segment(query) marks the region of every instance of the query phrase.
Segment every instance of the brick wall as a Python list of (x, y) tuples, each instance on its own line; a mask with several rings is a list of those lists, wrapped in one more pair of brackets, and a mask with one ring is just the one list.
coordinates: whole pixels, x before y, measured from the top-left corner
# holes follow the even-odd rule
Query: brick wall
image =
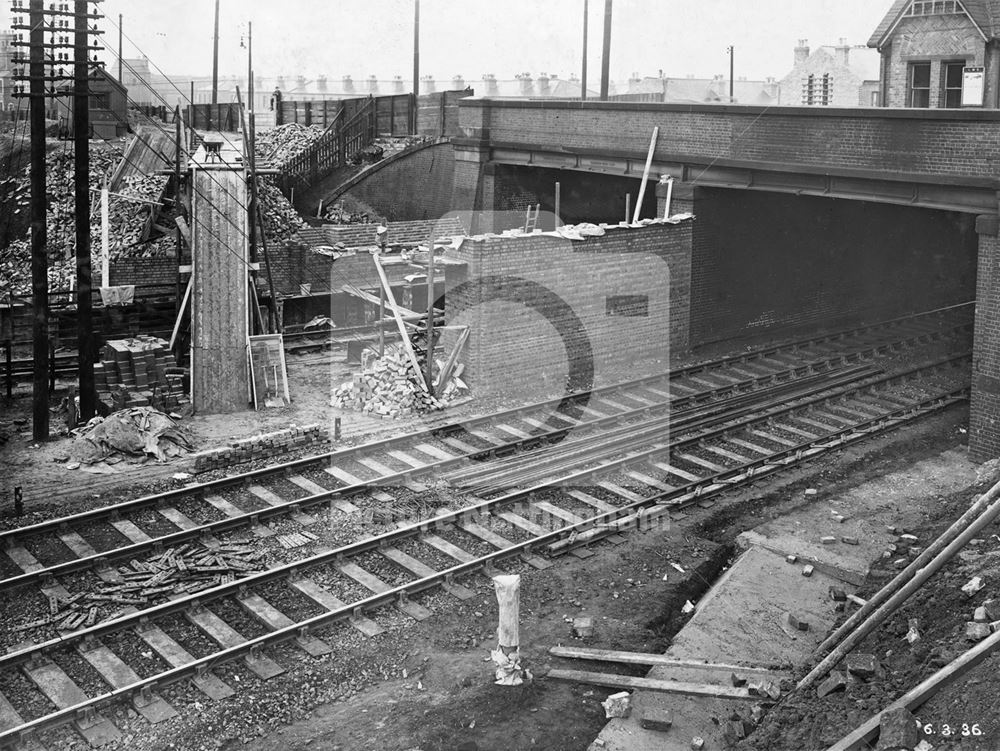
[(969, 436), (971, 459), (981, 461), (1000, 456), (1000, 268), (1000, 239), (996, 234), (996, 225), (994, 221), (993, 227), (978, 236), (978, 270), (972, 382), (973, 387), (971, 404)]
[[(457, 216), (443, 216), (438, 219), (387, 222), (386, 241), (388, 245), (399, 244), (404, 245), (421, 244), (446, 237), (465, 234), (465, 229)], [(333, 225), (329, 224), (302, 229), (298, 233), (301, 240), (312, 246), (331, 245), (341, 242), (348, 248), (368, 248), (378, 244), (377, 230), (379, 225), (375, 223), (361, 224)]]
[(431, 145), (387, 159), (375, 165), (348, 190), (338, 196), (348, 195), (361, 201), (391, 221), (422, 219), (432, 219), (442, 216), (452, 208), (452, 187), (455, 169), (455, 160), (451, 145), (446, 142)]
[(720, 189), (697, 189), (693, 208), (699, 220), (694, 225), (691, 318), (692, 345), (774, 331), (837, 326), (884, 319), (970, 300), (975, 295), (976, 261), (975, 219), (973, 215), (880, 204)]
[(889, 51), (889, 74), (887, 84), (887, 107), (909, 107), (908, 88), (909, 65), (910, 61), (931, 62), (930, 108), (942, 107), (942, 61), (963, 61), (970, 66), (981, 66), (985, 64), (986, 45), (980, 33), (970, 19), (963, 14), (903, 18), (896, 28)]
[[(585, 149), (612, 154), (645, 155), (653, 127), (659, 125), (661, 135), (653, 159), (668, 163), (672, 159), (753, 162), (769, 165), (793, 165), (826, 171), (855, 170), (883, 172), (892, 177), (901, 174), (935, 175), (959, 178), (995, 178), (1000, 156), (1000, 140), (995, 136), (1000, 113), (988, 110), (917, 110), (731, 106), (604, 102), (512, 101), (465, 99), (459, 107), (463, 128), (473, 135), (488, 127), (487, 143), (523, 143), (554, 149)], [(472, 144), (457, 144), (469, 150)]]
[[(168, 288), (171, 292), (176, 289), (178, 274), (178, 260), (174, 256), (149, 258), (120, 258), (111, 262), (109, 279), (112, 286), (125, 285), (147, 285)], [(95, 282), (99, 283), (99, 276), (95, 265)]]
[(605, 236), (576, 242), (548, 236), (471, 238), (447, 255), (468, 265), (463, 269), (448, 269), (447, 316), (449, 324), (472, 326), (464, 354), (465, 374), (476, 395), (516, 392), (521, 395), (562, 390), (567, 386), (578, 388), (641, 376), (667, 367), (671, 349), (687, 349), (692, 221), (677, 225), (656, 225), (636, 229), (610, 228)]

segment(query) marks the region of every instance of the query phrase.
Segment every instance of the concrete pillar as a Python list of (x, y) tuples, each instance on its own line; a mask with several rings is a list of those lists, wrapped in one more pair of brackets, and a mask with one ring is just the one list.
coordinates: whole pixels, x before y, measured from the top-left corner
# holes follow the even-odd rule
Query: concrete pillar
[(976, 461), (983, 461), (1000, 456), (1000, 267), (1000, 239), (998, 235), (998, 216), (984, 215), (977, 218), (976, 227), (979, 240), (977, 287), (972, 375), (972, 390), (969, 437), (971, 458)]

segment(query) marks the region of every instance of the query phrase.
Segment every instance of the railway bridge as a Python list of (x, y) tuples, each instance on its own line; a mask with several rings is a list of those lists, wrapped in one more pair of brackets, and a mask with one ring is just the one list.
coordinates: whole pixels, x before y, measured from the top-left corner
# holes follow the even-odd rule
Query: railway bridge
[(970, 438), (973, 454), (980, 459), (1000, 455), (1000, 245), (998, 238), (1000, 168), (1000, 112), (978, 110), (860, 109), (469, 98), (459, 103), (461, 137), (454, 139), (455, 169), (452, 200), (457, 209), (474, 212), (478, 232), (503, 229), (499, 216), (537, 204), (555, 210), (555, 183), (560, 183), (560, 217), (567, 222), (622, 220), (627, 202), (636, 200), (653, 128), (659, 128), (642, 215), (648, 218), (663, 210), (664, 190), (655, 184), (662, 174), (674, 177), (672, 212), (690, 210), (696, 215), (690, 242), (690, 346), (782, 329), (831, 326), (976, 300)]

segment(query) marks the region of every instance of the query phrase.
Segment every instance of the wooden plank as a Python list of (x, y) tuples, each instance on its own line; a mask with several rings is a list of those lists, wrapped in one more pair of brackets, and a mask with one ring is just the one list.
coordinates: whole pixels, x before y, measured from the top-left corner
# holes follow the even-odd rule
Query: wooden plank
[[(606, 404), (613, 412), (622, 413), (633, 410), (634, 408), (613, 400), (605, 396), (601, 396), (596, 399), (599, 403), (599, 408), (603, 408)], [(613, 413), (609, 411), (609, 415)]]
[(703, 467), (711, 472), (716, 473), (723, 472), (725, 468), (719, 465), (692, 454), (687, 453), (677, 452), (676, 457), (688, 463)]
[[(378, 577), (365, 570), (356, 564), (349, 562), (336, 566), (340, 572), (377, 594), (383, 593), (391, 589), (389, 585)], [(401, 611), (417, 620), (423, 620), (430, 617), (432, 613), (421, 605), (412, 601), (407, 600), (397, 603), (397, 608)]]
[(668, 463), (656, 461), (653, 461), (649, 464), (667, 473), (678, 477), (688, 482), (695, 482), (700, 481), (700, 477), (684, 470), (674, 467)]
[(468, 443), (456, 438), (449, 436), (441, 436), (439, 440), (456, 449), (462, 454), (474, 454), (479, 452), (482, 450)]
[(180, 529), (184, 530), (197, 528), (198, 525), (188, 517), (178, 510), (171, 507), (166, 507), (157, 509), (158, 513)]
[(62, 542), (79, 558), (85, 558), (97, 555), (97, 551), (80, 535), (76, 532), (62, 532), (57, 535)]
[(243, 515), (245, 512), (240, 509), (221, 496), (215, 495), (205, 495), (205, 501), (223, 513), (226, 517), (235, 517)]
[(4, 695), (0, 694), (0, 732), (5, 731), (23, 724), (23, 720)]
[(431, 444), (426, 443), (416, 444), (414, 448), (427, 455), (441, 461), (446, 461), (455, 458), (455, 455), (447, 452)]
[[(43, 658), (22, 667), (25, 674), (58, 709), (63, 709), (89, 701), (88, 697), (69, 677), (64, 671), (48, 658)], [(92, 746), (99, 746), (109, 743), (119, 738), (121, 734), (111, 721), (96, 713), (92, 718), (80, 720), (74, 723), (77, 729)]]
[(716, 672), (743, 674), (780, 678), (790, 676), (786, 672), (767, 668), (719, 663), (711, 663), (692, 660), (678, 660), (659, 653), (646, 653), (557, 645), (549, 649), (550, 654), (559, 657), (650, 666), (661, 666), (682, 669), (697, 669)]
[(394, 458), (407, 465), (414, 468), (422, 468), (428, 465), (404, 451), (391, 449), (386, 452)]
[(572, 497), (602, 512), (611, 511), (617, 507), (604, 501), (588, 493), (574, 489), (565, 489), (565, 492)]
[(506, 549), (514, 545), (514, 543), (494, 533), (490, 530), (474, 522), (460, 522), (458, 526), (463, 530), (473, 536), (499, 549)]
[[(86, 641), (78, 646), (78, 652), (102, 677), (108, 684), (117, 689), (139, 682), (140, 676), (113, 652), (103, 644)], [(136, 710), (151, 723), (157, 723), (177, 716), (178, 712), (160, 696), (155, 693), (147, 698), (138, 695), (134, 697), (133, 704)]]
[(420, 366), (414, 351), (407, 331), (394, 297), (391, 286), (377, 254), (372, 256), (381, 283), (386, 293), (387, 305), (392, 312), (400, 334), (402, 346), (409, 359), (413, 369), (413, 375), (416, 381), (426, 393), (429, 387), (424, 380)]
[(724, 440), (762, 455), (767, 456), (775, 452), (771, 449), (767, 449), (759, 445), (740, 438), (728, 437)]
[(646, 497), (635, 493), (615, 483), (609, 481), (601, 480), (594, 484), (622, 498), (627, 501), (636, 502), (646, 500)]
[(549, 679), (562, 680), (606, 687), (636, 689), (648, 691), (693, 696), (703, 696), (722, 699), (759, 701), (759, 697), (750, 695), (749, 691), (745, 688), (708, 684), (700, 684), (668, 680), (661, 680), (604, 673), (559, 669), (553, 669), (547, 674)]
[(467, 563), (475, 560), (477, 557), (471, 554), (443, 538), (433, 534), (424, 534), (419, 539), (423, 542), (462, 563)]
[[(317, 495), (330, 492), (325, 488), (302, 476), (294, 475), (286, 478), (291, 482), (312, 495)], [(359, 508), (354, 504), (341, 498), (332, 495), (329, 499), (329, 503), (343, 513), (354, 513), (359, 511)]]
[(531, 521), (511, 511), (498, 511), (494, 513), (496, 517), (503, 519), (513, 525), (518, 527), (532, 535), (539, 536), (547, 533), (547, 530)]
[(253, 495), (265, 503), (271, 506), (283, 505), (286, 501), (270, 490), (261, 486), (252, 485), (248, 487), (248, 491)]
[(378, 552), (388, 559), (419, 579), (430, 577), (437, 574), (436, 570), (401, 550), (392, 546), (379, 547)]
[[(289, 582), (292, 587), (329, 611), (335, 611), (344, 608), (346, 604), (330, 592), (313, 580), (303, 577)], [(350, 623), (366, 636), (373, 637), (384, 632), (383, 628), (370, 619), (362, 615), (355, 614), (350, 617)]]
[(531, 503), (532, 508), (536, 508), (552, 516), (562, 520), (570, 524), (576, 524), (585, 520), (583, 518), (569, 511), (563, 509), (547, 501), (535, 501)]
[(146, 542), (152, 539), (151, 537), (135, 524), (129, 520), (117, 519), (110, 522), (112, 526), (131, 542), (135, 544)]
[(646, 474), (632, 470), (626, 470), (624, 474), (644, 484), (662, 491), (668, 492), (674, 490), (674, 486), (669, 485), (654, 478)]
[[(825, 413), (820, 413), (812, 412), (813, 417), (807, 417), (800, 415), (794, 415), (794, 419), (821, 430), (823, 435), (841, 429), (852, 422), (849, 418), (839, 417)], [(815, 419), (817, 416), (820, 420)]]
[(380, 478), (398, 473), (398, 471), (386, 465), (371, 457), (358, 456), (354, 459), (359, 463), (377, 473)]
[(717, 455), (734, 461), (742, 465), (748, 461), (748, 457), (733, 452), (721, 447), (710, 445), (703, 445), (703, 449)]
[(912, 712), (950, 683), (964, 675), (981, 662), (1000, 646), (1000, 631), (997, 631), (930, 676), (828, 749), (828, 751), (858, 751), (877, 735), (882, 715), (893, 710), (904, 708)]
[(357, 485), (364, 484), (364, 481), (347, 471), (335, 466), (324, 467), (324, 471), (340, 481), (346, 485)]
[[(254, 618), (271, 632), (294, 626), (295, 622), (262, 597), (254, 593), (241, 594), (236, 598), (242, 607)], [(316, 657), (328, 654), (332, 651), (331, 647), (320, 639), (310, 635), (300, 635), (295, 638), (297, 644), (310, 655)]]
[(529, 438), (531, 434), (509, 425), (503, 424), (498, 424), (492, 427), (517, 439), (524, 439)]
[(45, 568), (27, 549), (22, 546), (12, 546), (4, 550), (5, 553), (12, 562), (25, 573), (30, 573)]
[(467, 433), (486, 443), (496, 446), (506, 443), (506, 441), (494, 437), (480, 430), (467, 430)]
[(787, 447), (793, 447), (797, 445), (797, 443), (781, 436), (760, 430), (754, 429), (750, 429), (750, 433), (759, 437)]
[(806, 439), (811, 441), (816, 439), (821, 433), (818, 431), (807, 431), (785, 422), (781, 427), (786, 431), (801, 436)]
[[(248, 640), (206, 607), (186, 610), (184, 614), (187, 619), (201, 630), (210, 638), (224, 648), (236, 646), (244, 643)], [(244, 657), (244, 662), (248, 668), (262, 679), (266, 680), (283, 673), (284, 669), (268, 657), (262, 654), (251, 654)]]
[[(173, 351), (176, 343), (184, 313), (190, 299), (193, 286), (193, 277), (189, 277), (184, 294), (173, 328), (168, 347), (169, 351)], [(190, 234), (184, 232), (187, 228), (186, 223), (183, 218), (178, 217), (177, 221), (180, 228), (183, 221), (182, 234), (185, 234), (185, 238), (190, 248)]]

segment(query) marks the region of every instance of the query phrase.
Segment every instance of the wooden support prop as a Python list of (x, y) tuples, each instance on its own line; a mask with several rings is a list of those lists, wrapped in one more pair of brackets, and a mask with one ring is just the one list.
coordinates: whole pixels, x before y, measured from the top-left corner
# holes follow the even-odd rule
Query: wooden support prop
[(101, 218), (102, 276), (102, 287), (106, 288), (110, 286), (110, 253), (109, 230), (110, 218), (108, 182), (106, 178), (102, 184), (101, 195)]
[(825, 654), (832, 649), (847, 635), (897, 591), (965, 529), (1000, 495), (1000, 482), (983, 495), (956, 521), (902, 571), (864, 603), (861, 608), (830, 634), (817, 648), (817, 654)]
[(175, 222), (184, 240), (190, 248), (191, 242), (191, 235), (190, 228), (183, 217), (176, 217)]
[(718, 672), (765, 676), (779, 678), (787, 676), (787, 671), (758, 667), (751, 667), (732, 664), (712, 663), (689, 660), (672, 659), (663, 654), (653, 653), (645, 653), (577, 647), (558, 645), (550, 648), (548, 653), (558, 657), (639, 665), (658, 666), (681, 669), (703, 670), (707, 672)]
[(633, 225), (639, 221), (646, 187), (646, 182), (648, 179), (655, 147), (658, 136), (659, 126), (654, 126), (653, 132), (648, 151), (643, 174), (632, 220)]
[(828, 749), (828, 751), (857, 751), (866, 746), (867, 742), (877, 734), (883, 714), (903, 707), (912, 712), (940, 690), (957, 678), (961, 677), (991, 654), (1000, 644), (1000, 631), (993, 634), (929, 677), (903, 696), (878, 713)]
[(519, 650), (519, 599), (520, 575), (497, 575), (492, 578), (499, 607), (497, 635), (499, 649), (507, 655), (516, 654)]
[(372, 257), (389, 305), (393, 313), (401, 338), (401, 343), (413, 367), (416, 381), (426, 393), (429, 386), (424, 382), (422, 372), (404, 323), (401, 318), (393, 296), (391, 288), (378, 254)]
[(441, 388), (445, 387), (457, 362), (459, 356), (469, 336), (470, 329), (466, 326), (459, 336), (457, 341), (439, 374), (437, 387)]
[[(797, 686), (796, 690), (806, 689), (835, 666), (869, 634), (882, 623), (904, 602), (987, 525), (994, 521), (1000, 514), (1000, 500), (994, 500), (991, 504), (949, 544), (928, 563), (919, 570), (914, 577), (904, 584), (839, 643), (837, 647), (802, 679)], [(1000, 498), (1000, 483), (996, 483), (986, 495), (992, 498)]]
[(553, 669), (548, 674), (547, 678), (615, 688), (630, 688), (658, 692), (697, 696), (704, 696), (727, 699), (750, 700), (759, 701), (760, 697), (751, 695), (747, 689), (720, 685), (691, 683), (669, 680), (661, 680), (606, 673), (558, 669)]
[(193, 283), (193, 276), (188, 279), (186, 288), (172, 332), (168, 347), (169, 350), (173, 350), (175, 345), (185, 310), (191, 295)]
[(670, 215), (670, 208), (672, 200), (672, 195), (674, 182), (674, 178), (672, 176), (668, 176), (666, 181), (667, 185), (667, 194), (665, 203), (663, 219), (668, 219)]

